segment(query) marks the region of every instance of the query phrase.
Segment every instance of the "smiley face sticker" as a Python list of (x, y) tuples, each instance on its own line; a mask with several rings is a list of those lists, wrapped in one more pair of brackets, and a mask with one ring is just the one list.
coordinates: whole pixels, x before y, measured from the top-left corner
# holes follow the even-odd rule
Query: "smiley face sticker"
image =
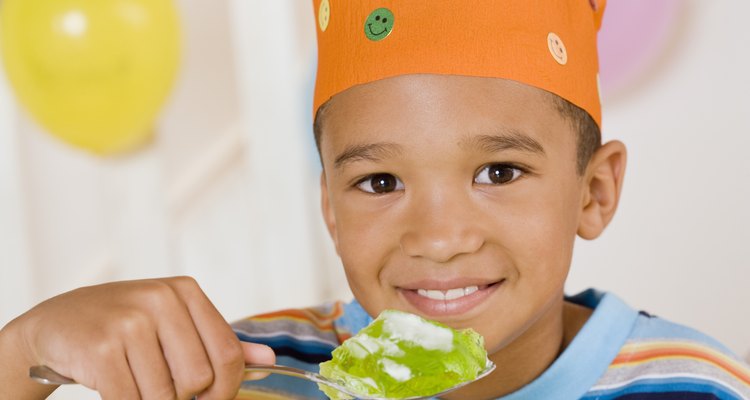
[(568, 54), (565, 45), (562, 40), (556, 33), (550, 32), (547, 38), (547, 42), (549, 50), (553, 58), (561, 65), (566, 65), (568, 60)]
[(322, 0), (320, 4), (318, 18), (319, 26), (322, 32), (325, 32), (329, 24), (331, 12), (329, 0)]
[(373, 41), (379, 41), (389, 36), (393, 29), (394, 25), (394, 15), (388, 8), (379, 8), (372, 12), (366, 19), (364, 27), (365, 34), (367, 38)]

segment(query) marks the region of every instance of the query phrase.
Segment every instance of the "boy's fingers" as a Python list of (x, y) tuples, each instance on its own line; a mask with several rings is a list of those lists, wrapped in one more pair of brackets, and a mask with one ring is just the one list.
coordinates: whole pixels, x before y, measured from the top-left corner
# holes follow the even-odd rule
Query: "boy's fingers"
[(155, 282), (155, 291), (165, 291), (155, 296), (151, 305), (153, 314), (158, 317), (156, 331), (163, 355), (169, 368), (176, 393), (178, 399), (189, 398), (211, 386), (215, 378), (213, 368), (206, 352), (204, 343), (199, 334), (189, 311), (183, 299), (171, 286), (162, 282)]
[(244, 362), (247, 364), (264, 364), (271, 365), (276, 363), (276, 356), (274, 352), (270, 347), (265, 345), (247, 342), (241, 342), (244, 356)]
[[(275, 354), (271, 348), (265, 345), (246, 342), (241, 342), (244, 358), (246, 364), (265, 364), (270, 365), (275, 364), (276, 360)], [(270, 374), (261, 372), (252, 372), (244, 375), (244, 380), (258, 380), (266, 377)]]
[(127, 353), (128, 362), (142, 399), (173, 399), (177, 398), (177, 394), (169, 368), (162, 354), (162, 350), (155, 332), (151, 332), (150, 337), (146, 336), (142, 338), (143, 342), (139, 343), (137, 347), (127, 349)]
[(129, 365), (123, 357), (120, 362), (111, 362), (101, 367), (97, 372), (96, 381), (102, 384), (95, 384), (93, 388), (98, 391), (103, 400), (142, 400), (137, 385), (133, 377)]
[(170, 281), (186, 304), (212, 366), (214, 377), (213, 381), (201, 395), (200, 399), (220, 399), (233, 398), (241, 385), (244, 365), (244, 360), (242, 348), (238, 339), (228, 324), (192, 278), (176, 278)]

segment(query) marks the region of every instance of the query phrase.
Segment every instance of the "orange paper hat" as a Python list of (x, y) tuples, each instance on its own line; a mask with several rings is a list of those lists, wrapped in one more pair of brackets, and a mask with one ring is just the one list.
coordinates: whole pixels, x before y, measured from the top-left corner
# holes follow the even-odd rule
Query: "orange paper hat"
[(313, 0), (317, 21), (319, 58), (313, 112), (331, 97), (355, 85), (404, 74), (446, 74), (511, 79), (552, 92), (587, 111), (597, 123), (601, 123), (596, 37), (604, 11), (604, 0), (471, 0), (467, 1), (429, 0)]

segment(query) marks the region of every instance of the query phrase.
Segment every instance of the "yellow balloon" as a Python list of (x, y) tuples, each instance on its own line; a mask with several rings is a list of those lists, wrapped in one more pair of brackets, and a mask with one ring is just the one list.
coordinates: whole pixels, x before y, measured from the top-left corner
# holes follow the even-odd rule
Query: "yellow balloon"
[(44, 128), (65, 141), (98, 154), (107, 154), (131, 149), (149, 140), (152, 126), (171, 89), (176, 76), (180, 57), (180, 41), (179, 18), (172, 0), (5, 0), (0, 2), (0, 44), (7, 74), (18, 99)]

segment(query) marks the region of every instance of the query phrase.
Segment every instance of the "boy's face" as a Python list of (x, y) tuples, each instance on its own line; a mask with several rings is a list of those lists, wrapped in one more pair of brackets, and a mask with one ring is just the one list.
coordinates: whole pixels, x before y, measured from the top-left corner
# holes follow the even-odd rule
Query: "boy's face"
[(586, 191), (584, 180), (576, 172), (576, 134), (569, 121), (560, 115), (546, 91), (502, 79), (430, 75), (412, 75), (391, 78), (352, 88), (334, 97), (325, 112), (321, 145), (324, 173), (322, 181), (324, 214), (354, 295), (372, 316), (388, 308), (405, 310), (432, 318), (456, 328), (472, 327), (484, 335), (491, 353), (533, 330), (544, 330), (561, 323), (562, 295)]

